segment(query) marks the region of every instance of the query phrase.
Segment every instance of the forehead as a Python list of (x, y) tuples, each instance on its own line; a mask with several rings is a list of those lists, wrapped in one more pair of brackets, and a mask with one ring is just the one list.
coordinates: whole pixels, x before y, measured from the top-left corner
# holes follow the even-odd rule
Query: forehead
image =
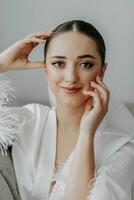
[(70, 31), (71, 32), (62, 33), (58, 35), (50, 41), (49, 47), (47, 53), (47, 57), (52, 56), (58, 55), (65, 56), (69, 55), (71, 56), (75, 56), (83, 54), (88, 54), (88, 53), (93, 55), (96, 57), (98, 57), (99, 56), (97, 51), (97, 47), (95, 41), (91, 38), (87, 36), (84, 34), (78, 32)]

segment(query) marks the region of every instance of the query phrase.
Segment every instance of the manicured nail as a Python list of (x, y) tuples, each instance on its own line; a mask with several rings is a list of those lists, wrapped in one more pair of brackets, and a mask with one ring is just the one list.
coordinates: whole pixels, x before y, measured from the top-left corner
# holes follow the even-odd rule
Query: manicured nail
[(100, 80), (102, 80), (100, 76), (98, 76), (96, 77)]
[(86, 94), (90, 92), (91, 91), (87, 91), (85, 90), (81, 92), (84, 93)]
[(86, 93), (86, 91), (81, 91), (84, 93)]

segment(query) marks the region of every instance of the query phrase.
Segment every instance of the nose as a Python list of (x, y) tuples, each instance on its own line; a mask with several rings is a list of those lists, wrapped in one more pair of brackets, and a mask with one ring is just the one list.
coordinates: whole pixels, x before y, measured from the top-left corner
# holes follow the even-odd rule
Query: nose
[(76, 67), (67, 67), (67, 69), (65, 71), (65, 76), (64, 74), (65, 80), (65, 82), (72, 83), (76, 83), (79, 79), (77, 72), (78, 71), (74, 68)]

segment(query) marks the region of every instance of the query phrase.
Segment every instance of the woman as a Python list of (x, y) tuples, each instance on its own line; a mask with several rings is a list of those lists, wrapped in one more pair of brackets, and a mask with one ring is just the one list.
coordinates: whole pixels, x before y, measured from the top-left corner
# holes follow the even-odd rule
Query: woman
[[(115, 103), (116, 108), (109, 106), (109, 91), (103, 80), (107, 65), (105, 62), (105, 43), (100, 33), (90, 23), (79, 20), (73, 20), (61, 24), (52, 31), (34, 33), (19, 41), (1, 54), (0, 60), (1, 66), (0, 71), (3, 72), (9, 70), (39, 68), (43, 66), (48, 83), (49, 89), (55, 99), (51, 108), (40, 104), (29, 104), (22, 107), (14, 109), (20, 111), (19, 120), (25, 119), (25, 126), (20, 140), (13, 142), (12, 154), (20, 195), (22, 200), (36, 200), (40, 199), (61, 200), (84, 200), (121, 199), (126, 200), (130, 199), (131, 186), (134, 178), (133, 172), (134, 164), (134, 155), (133, 151), (134, 143), (134, 133), (132, 127), (133, 120), (131, 116), (123, 106)], [(32, 50), (39, 44), (46, 40), (44, 52), (44, 62), (29, 62), (28, 57)], [(126, 116), (130, 123), (124, 122)], [(123, 125), (119, 122), (123, 119)], [(120, 113), (120, 120), (118, 117)], [(110, 94), (110, 100), (112, 99)]]

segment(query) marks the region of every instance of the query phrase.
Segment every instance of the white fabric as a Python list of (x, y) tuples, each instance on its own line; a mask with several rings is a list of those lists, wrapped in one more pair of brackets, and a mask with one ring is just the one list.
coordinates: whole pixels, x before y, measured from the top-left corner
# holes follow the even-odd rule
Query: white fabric
[[(28, 104), (20, 108), (22, 112), (21, 116), (25, 116), (26, 122), (24, 132), (22, 136), (22, 141), (15, 141), (12, 151), (13, 160), (19, 187), (19, 190), (22, 200), (44, 200), (48, 199), (53, 200), (63, 200), (64, 194), (65, 184), (67, 180), (70, 166), (71, 159), (73, 159), (73, 151), (67, 160), (59, 176), (50, 196), (49, 195), (50, 187), (53, 176), (55, 163), (56, 149), (57, 124), (56, 107), (54, 106), (50, 108), (43, 105), (33, 103), (35, 104)], [(134, 126), (134, 122), (130, 113), (122, 106), (116, 104), (114, 111), (111, 109), (112, 97), (109, 104), (109, 111), (97, 130), (95, 134), (95, 154), (96, 174), (96, 178), (94, 187), (89, 189), (90, 200), (105, 200), (122, 199), (128, 200), (129, 198), (131, 185), (134, 178), (133, 168), (134, 170)]]
[[(11, 112), (19, 113), (18, 120), (19, 125), (22, 121), (25, 122), (23, 133), (19, 132), (19, 140), (15, 140), (15, 136), (12, 150), (12, 154), (15, 171), (20, 195), (22, 200), (64, 200), (64, 193), (65, 187), (69, 173), (71, 160), (73, 159), (73, 150), (63, 166), (52, 191), (50, 186), (53, 179), (56, 155), (57, 119), (55, 103), (50, 107), (35, 103), (31, 104), (28, 104), (21, 107), (14, 107), (10, 108)], [(134, 167), (134, 120), (132, 116), (128, 111), (125, 106), (114, 97), (114, 95), (111, 95), (109, 105), (109, 110), (105, 117), (96, 131), (94, 141), (96, 176), (89, 184), (89, 192), (87, 195), (87, 200), (130, 200), (130, 192), (132, 183), (134, 179), (134, 175), (133, 171)], [(6, 145), (9, 144), (7, 134), (5, 136)]]

